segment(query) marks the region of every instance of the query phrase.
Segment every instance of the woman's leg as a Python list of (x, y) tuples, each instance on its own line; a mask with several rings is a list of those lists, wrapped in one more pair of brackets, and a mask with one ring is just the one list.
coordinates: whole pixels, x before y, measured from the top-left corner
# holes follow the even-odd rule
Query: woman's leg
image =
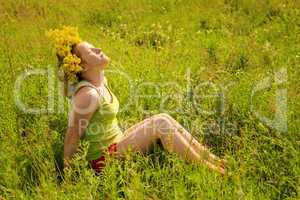
[(212, 164), (208, 162), (203, 160), (201, 157), (188, 142), (177, 129), (169, 119), (162, 114), (158, 114), (144, 120), (136, 125), (125, 131), (124, 137), (118, 142), (117, 147), (117, 157), (123, 158), (128, 148), (133, 148), (131, 149), (135, 151), (139, 151), (143, 153), (147, 153), (152, 144), (158, 139), (160, 139), (165, 149), (169, 152), (173, 152), (179, 155), (183, 159), (189, 162), (193, 162), (197, 161), (206, 164), (210, 168), (219, 171), (220, 173), (224, 173), (223, 169), (217, 169), (217, 167)]
[(180, 124), (171, 116), (170, 115), (165, 113), (161, 113), (160, 115), (165, 117), (169, 119), (172, 123), (173, 125), (181, 134), (189, 143), (189, 144), (193, 146), (194, 150), (198, 152), (202, 158), (215, 165), (220, 165), (224, 167), (226, 161), (219, 158), (215, 155), (209, 151), (209, 149), (204, 146), (200, 143)]

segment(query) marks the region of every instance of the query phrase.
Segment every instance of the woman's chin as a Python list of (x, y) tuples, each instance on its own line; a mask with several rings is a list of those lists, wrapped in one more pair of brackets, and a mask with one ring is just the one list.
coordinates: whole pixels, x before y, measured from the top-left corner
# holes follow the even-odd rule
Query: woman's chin
[(106, 63), (102, 63), (100, 66), (101, 69), (106, 69), (108, 67), (109, 63), (110, 62), (104, 62)]

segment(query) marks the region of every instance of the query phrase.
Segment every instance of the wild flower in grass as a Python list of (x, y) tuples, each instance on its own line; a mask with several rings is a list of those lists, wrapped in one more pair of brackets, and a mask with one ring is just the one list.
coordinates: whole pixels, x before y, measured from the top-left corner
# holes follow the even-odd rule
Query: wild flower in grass
[(163, 27), (160, 23), (155, 24), (155, 23), (151, 25), (148, 30), (141, 30), (139, 34), (135, 37), (135, 45), (140, 46), (146, 46), (151, 47), (157, 50), (159, 50), (163, 49), (164, 46), (171, 41), (170, 37), (168, 36), (170, 35), (172, 30), (172, 26), (170, 24), (167, 28)]

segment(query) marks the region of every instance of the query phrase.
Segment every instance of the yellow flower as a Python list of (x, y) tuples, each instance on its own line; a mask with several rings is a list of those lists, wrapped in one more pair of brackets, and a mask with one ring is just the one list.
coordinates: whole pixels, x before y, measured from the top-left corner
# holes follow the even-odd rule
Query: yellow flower
[(75, 55), (73, 55), (71, 51), (73, 47), (77, 44), (81, 42), (81, 38), (80, 38), (78, 33), (77, 28), (69, 26), (64, 26), (60, 29), (50, 30), (46, 32), (46, 36), (51, 39), (54, 43), (55, 44), (56, 52), (59, 57), (63, 59), (63, 63), (58, 67), (61, 67), (68, 81), (72, 82), (76, 82), (77, 80), (76, 74), (77, 74), (82, 71), (82, 69), (80, 65), (81, 61), (81, 59)]

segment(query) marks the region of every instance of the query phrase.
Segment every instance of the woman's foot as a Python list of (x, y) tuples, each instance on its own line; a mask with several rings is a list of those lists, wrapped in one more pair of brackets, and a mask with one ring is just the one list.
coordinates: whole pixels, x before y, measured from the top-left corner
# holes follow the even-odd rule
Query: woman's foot
[(203, 160), (202, 162), (209, 168), (212, 170), (217, 172), (221, 174), (221, 176), (224, 176), (225, 174), (225, 168), (220, 165), (216, 165), (208, 161)]

